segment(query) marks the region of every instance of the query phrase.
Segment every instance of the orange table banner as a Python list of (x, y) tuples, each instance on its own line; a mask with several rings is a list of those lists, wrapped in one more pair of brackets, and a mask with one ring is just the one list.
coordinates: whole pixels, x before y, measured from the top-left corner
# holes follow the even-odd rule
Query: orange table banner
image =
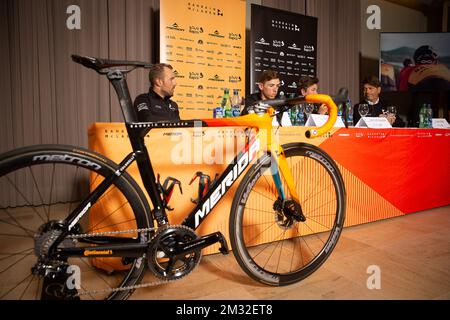
[[(306, 142), (319, 146), (327, 152), (336, 162), (343, 176), (347, 194), (347, 206), (345, 226), (349, 226), (377, 221), (450, 204), (450, 130), (440, 129), (400, 129), (334, 128), (328, 136), (306, 141), (305, 135), (306, 127), (286, 127), (276, 131), (281, 143), (298, 142)], [(179, 128), (151, 130), (145, 139), (155, 172), (161, 174), (161, 180), (168, 176), (176, 177), (183, 184), (183, 194), (174, 191), (171, 203), (175, 210), (168, 213), (172, 224), (179, 224), (195, 206), (190, 200), (197, 197), (198, 185), (189, 183), (196, 171), (201, 171), (213, 177), (217, 173), (221, 173), (239, 149), (239, 142), (242, 137), (234, 133), (232, 128), (203, 128), (200, 135), (194, 133), (193, 129)], [(95, 123), (89, 129), (89, 147), (119, 163), (131, 150), (125, 126), (119, 123)], [(210, 213), (197, 230), (200, 236), (220, 231), (228, 238), (228, 219), (234, 193), (240, 181), (240, 178)], [(133, 176), (139, 185), (143, 186), (135, 163), (127, 171)], [(203, 250), (205, 254), (217, 252), (218, 245)], [(223, 159), (216, 161), (217, 153), (223, 148)]]

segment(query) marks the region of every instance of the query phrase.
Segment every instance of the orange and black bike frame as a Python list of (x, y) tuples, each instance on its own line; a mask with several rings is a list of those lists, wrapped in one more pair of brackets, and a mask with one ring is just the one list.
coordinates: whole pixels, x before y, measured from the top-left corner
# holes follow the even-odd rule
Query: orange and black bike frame
[[(269, 105), (266, 112), (259, 114), (250, 114), (235, 118), (210, 119), (198, 120), (185, 120), (174, 122), (137, 122), (124, 75), (120, 70), (112, 70), (106, 74), (115, 89), (119, 99), (125, 121), (126, 127), (133, 151), (119, 164), (119, 169), (113, 174), (102, 181), (70, 214), (66, 221), (61, 234), (52, 246), (50, 251), (62, 257), (77, 256), (83, 256), (88, 252), (90, 257), (104, 256), (138, 257), (147, 249), (147, 244), (141, 239), (135, 239), (123, 237), (105, 237), (104, 246), (97, 240), (91, 242), (98, 245), (93, 247), (60, 248), (56, 249), (58, 245), (70, 232), (71, 227), (87, 212), (90, 207), (126, 170), (136, 160), (144, 186), (152, 203), (151, 221), (155, 221), (159, 227), (169, 223), (163, 200), (144, 139), (149, 130), (173, 128), (234, 127), (250, 128), (256, 131), (256, 136), (247, 140), (244, 148), (227, 167), (222, 174), (209, 189), (206, 195), (201, 199), (193, 210), (187, 215), (182, 224), (194, 230), (199, 226), (220, 199), (216, 201), (211, 201), (211, 196), (216, 192), (220, 192), (219, 199), (229, 190), (231, 186), (254, 160), (258, 159), (258, 154), (253, 154), (260, 151), (258, 133), (263, 130), (268, 133), (263, 150), (272, 157), (271, 172), (281, 200), (285, 198), (280, 175), (284, 178), (290, 195), (295, 201), (299, 202), (292, 174), (288, 166), (282, 146), (272, 139), (272, 119), (277, 111)], [(295, 98), (296, 105), (302, 102), (327, 104), (329, 112), (328, 121), (321, 127), (307, 131), (306, 136), (310, 138), (318, 137), (331, 129), (337, 118), (337, 106), (329, 95), (316, 94)], [(94, 69), (92, 62), (83, 58), (74, 57), (76, 61)], [(206, 238), (210, 244), (221, 240), (213, 234)], [(110, 252), (105, 256), (104, 252)]]

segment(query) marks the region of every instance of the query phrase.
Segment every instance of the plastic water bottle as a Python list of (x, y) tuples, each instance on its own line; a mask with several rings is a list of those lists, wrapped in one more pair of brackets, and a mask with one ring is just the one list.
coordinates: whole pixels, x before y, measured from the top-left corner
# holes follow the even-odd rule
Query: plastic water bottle
[(298, 106), (297, 119), (297, 125), (300, 126), (304, 126), (305, 124), (305, 115), (303, 111), (303, 107), (300, 105)]
[(354, 125), (353, 118), (353, 106), (350, 99), (348, 99), (347, 104), (347, 122), (348, 126), (352, 126)]
[(426, 111), (427, 105), (425, 104), (423, 104), (419, 112), (419, 128), (427, 128), (428, 124), (428, 122), (426, 118)]
[(293, 106), (290, 110), (290, 119), (293, 126), (297, 126), (298, 124), (298, 110), (299, 106)]
[(432, 128), (432, 124), (433, 112), (431, 106), (431, 104), (428, 104), (426, 111), (427, 128)]
[(241, 100), (239, 96), (238, 89), (234, 89), (233, 91), (233, 95), (231, 98), (231, 105), (232, 117), (238, 117), (240, 116), (240, 112)]
[(341, 117), (342, 120), (345, 121), (343, 118), (343, 106), (342, 104), (338, 104), (338, 117)]
[(223, 118), (224, 114), (223, 113), (223, 108), (220, 106), (216, 108), (213, 111), (213, 117), (216, 118)]
[(231, 104), (229, 94), (229, 89), (224, 89), (224, 94), (222, 99), (221, 106), (223, 108), (224, 112), (224, 116), (225, 118), (229, 118), (232, 117)]

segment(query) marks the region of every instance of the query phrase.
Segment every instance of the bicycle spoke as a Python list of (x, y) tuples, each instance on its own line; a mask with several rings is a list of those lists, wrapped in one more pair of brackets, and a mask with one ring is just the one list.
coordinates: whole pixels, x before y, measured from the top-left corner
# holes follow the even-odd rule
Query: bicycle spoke
[(0, 261), (2, 261), (10, 257), (21, 255), (25, 255), (27, 256), (31, 254), (29, 253), (27, 254), (23, 254), (28, 251), (34, 250), (34, 248), (29, 248), (22, 251), (15, 253), (0, 253), (0, 256), (6, 255), (6, 256), (0, 259)]
[(27, 285), (25, 289), (23, 291), (21, 295), (18, 300), (22, 300), (22, 299), (28, 288), (31, 284), (33, 280), (35, 277), (35, 275), (31, 274), (27, 277), (30, 277), (31, 276), (30, 280)]
[[(23, 199), (30, 208), (34, 211), (35, 211), (38, 216), (44, 223), (46, 222), (45, 219), (42, 218), (40, 214), (33, 205), (25, 196), (17, 187), (10, 179), (7, 175), (6, 178), (17, 192)], [(4, 210), (6, 210), (5, 208)]]
[[(43, 198), (41, 194), (40, 190), (37, 183), (33, 172), (31, 166), (28, 167), (31, 175), (38, 194), (41, 202), (42, 204), (44, 203)], [(49, 214), (48, 210), (47, 213), (45, 210), (45, 205), (43, 208), (46, 215), (47, 219), (44, 223), (49, 221)]]
[(259, 209), (252, 208), (246, 207), (244, 208), (252, 211), (262, 212), (271, 214), (275, 215), (275, 211), (267, 211)]
[(127, 202), (124, 203), (118, 208), (114, 210), (114, 211), (107, 215), (101, 220), (93, 226), (92, 225), (92, 230), (95, 230), (96, 227), (109, 218), (114, 214), (121, 209), (126, 205), (129, 203)]
[(0, 274), (1, 274), (8, 270), (12, 267), (32, 254), (33, 253), (29, 253), (31, 254), (25, 255), (14, 262), (3, 270), (1, 272), (0, 270)]
[[(6, 296), (11, 292), (13, 291), (25, 281), (30, 277), (34, 276), (31, 274), (30, 274), (25, 277), (25, 278), (20, 281), (12, 288), (4, 294), (1, 297), (0, 295), (0, 300), (4, 298)], [(22, 295), (23, 297), (23, 292)]]
[(53, 168), (52, 173), (50, 187), (50, 193), (49, 198), (50, 196), (48, 203), (48, 215), (50, 218), (51, 203), (53, 202), (51, 202), (53, 191), (53, 184), (55, 168), (55, 166), (57, 165), (53, 164)]
[(0, 222), (16, 227), (20, 229), (21, 229), (28, 234), (29, 238), (34, 238), (35, 231), (29, 229), (22, 226), (6, 209), (3, 209), (14, 222), (16, 222), (14, 225), (13, 223), (3, 220), (4, 219), (0, 219)]

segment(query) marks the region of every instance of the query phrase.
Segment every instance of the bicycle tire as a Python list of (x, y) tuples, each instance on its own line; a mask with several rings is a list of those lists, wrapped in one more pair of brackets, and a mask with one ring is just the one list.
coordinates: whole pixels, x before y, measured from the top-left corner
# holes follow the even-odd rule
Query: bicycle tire
[[(270, 171), (270, 155), (266, 154), (259, 158), (246, 174), (239, 186), (233, 201), (229, 220), (230, 240), (234, 255), (241, 268), (253, 279), (267, 285), (278, 286), (288, 285), (302, 280), (318, 269), (331, 254), (340, 236), (345, 218), (346, 196), (344, 183), (337, 165), (325, 152), (317, 147), (303, 143), (290, 143), (282, 146), (293, 175), (301, 207), (307, 221), (299, 222), (281, 218), (274, 208), (277, 194)], [(283, 180), (283, 188), (288, 195), (286, 184)], [(321, 197), (326, 197), (326, 203), (319, 201)], [(269, 170), (269, 176), (264, 176), (265, 170)]]
[[(53, 221), (64, 219), (82, 195), (102, 181), (103, 177), (111, 175), (118, 170), (118, 165), (98, 153), (77, 147), (62, 145), (42, 145), (21, 148), (6, 153), (0, 156), (0, 186), (3, 196), (0, 197), (0, 299), (42, 299), (48, 291), (41, 276), (33, 275), (31, 268), (36, 262), (42, 243), (47, 235), (39, 236), (39, 228)], [(150, 210), (147, 200), (136, 182), (125, 171), (89, 210), (78, 224), (82, 230), (78, 233), (100, 232), (112, 229), (119, 231), (140, 228), (147, 228), (153, 224), (149, 214)], [(106, 299), (126, 299), (134, 290), (128, 290), (103, 292), (112, 288), (122, 288), (138, 284), (142, 278), (146, 267), (145, 254), (141, 257), (117, 261), (122, 258), (102, 258), (97, 261), (97, 265), (119, 264), (123, 261), (121, 270), (114, 271), (114, 267), (106, 273), (102, 269), (92, 266), (90, 257), (76, 258), (69, 258), (67, 264), (79, 266), (81, 272), (80, 283), (82, 291), (101, 290), (104, 296), (95, 295), (83, 296), (81, 298)], [(64, 245), (76, 246), (78, 241), (65, 241)], [(127, 222), (120, 214), (128, 213)], [(104, 215), (94, 217), (94, 213)]]

